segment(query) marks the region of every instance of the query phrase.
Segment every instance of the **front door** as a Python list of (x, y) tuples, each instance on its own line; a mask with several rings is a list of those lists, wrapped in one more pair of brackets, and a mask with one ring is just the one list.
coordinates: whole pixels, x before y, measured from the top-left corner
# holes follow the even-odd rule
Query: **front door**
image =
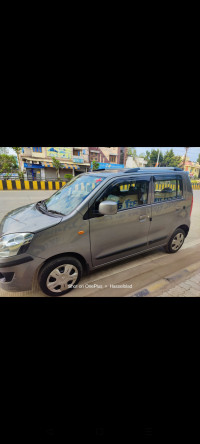
[[(146, 177), (134, 178), (120, 178), (112, 182), (103, 193), (98, 196), (90, 209), (90, 229), (91, 253), (93, 266), (95, 267), (126, 257), (130, 256), (147, 248), (148, 233), (150, 226), (151, 210), (149, 190), (150, 180)], [(109, 201), (116, 201), (118, 208), (118, 212), (114, 215), (107, 215), (101, 216), (98, 212), (99, 203), (106, 200)]]

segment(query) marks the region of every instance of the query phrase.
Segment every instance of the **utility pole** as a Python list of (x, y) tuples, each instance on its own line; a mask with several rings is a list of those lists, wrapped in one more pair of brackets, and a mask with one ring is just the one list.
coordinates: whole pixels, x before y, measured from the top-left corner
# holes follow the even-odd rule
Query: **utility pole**
[(157, 158), (157, 162), (155, 166), (156, 167), (160, 166), (159, 165), (160, 149), (159, 147), (158, 157)]
[(184, 170), (187, 156), (187, 153), (189, 149), (189, 147), (185, 147), (185, 151), (186, 150), (183, 164), (183, 170)]

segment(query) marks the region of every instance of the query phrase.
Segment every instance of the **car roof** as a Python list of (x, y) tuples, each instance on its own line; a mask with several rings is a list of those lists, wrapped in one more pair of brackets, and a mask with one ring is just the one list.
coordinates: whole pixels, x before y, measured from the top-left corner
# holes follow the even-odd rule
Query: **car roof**
[(142, 175), (151, 174), (173, 174), (174, 172), (174, 175), (178, 173), (178, 174), (183, 173), (187, 174), (187, 172), (186, 172), (180, 168), (176, 167), (168, 167), (170, 168), (164, 167), (146, 167), (144, 168), (131, 168), (111, 169), (112, 170), (106, 169), (100, 169), (89, 172), (85, 174), (95, 175), (94, 174), (100, 175), (99, 174), (105, 177), (126, 176), (126, 174)]

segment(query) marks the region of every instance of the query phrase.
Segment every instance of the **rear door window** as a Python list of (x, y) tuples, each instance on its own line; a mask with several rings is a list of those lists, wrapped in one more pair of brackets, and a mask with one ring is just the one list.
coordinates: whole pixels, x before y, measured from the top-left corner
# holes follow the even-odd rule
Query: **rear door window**
[(179, 199), (183, 198), (183, 181), (181, 177), (165, 178), (158, 177), (154, 177), (153, 186), (154, 184), (154, 202), (161, 202), (170, 201), (175, 199)]
[(181, 179), (177, 179), (177, 198), (183, 198), (183, 180)]

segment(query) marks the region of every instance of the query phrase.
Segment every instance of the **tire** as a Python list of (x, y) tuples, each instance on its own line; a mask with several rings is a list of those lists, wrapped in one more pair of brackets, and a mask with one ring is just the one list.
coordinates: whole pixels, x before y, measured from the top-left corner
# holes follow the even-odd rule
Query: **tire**
[(165, 247), (165, 251), (170, 254), (173, 253), (175, 253), (179, 251), (183, 244), (186, 236), (185, 231), (179, 228), (173, 233), (168, 243)]
[(73, 257), (67, 256), (63, 256), (65, 257), (55, 259), (45, 265), (40, 272), (38, 281), (41, 289), (45, 294), (56, 297), (61, 296), (68, 293), (74, 289), (67, 285), (77, 285), (81, 278), (83, 273), (83, 269), (82, 265), (79, 260)]

